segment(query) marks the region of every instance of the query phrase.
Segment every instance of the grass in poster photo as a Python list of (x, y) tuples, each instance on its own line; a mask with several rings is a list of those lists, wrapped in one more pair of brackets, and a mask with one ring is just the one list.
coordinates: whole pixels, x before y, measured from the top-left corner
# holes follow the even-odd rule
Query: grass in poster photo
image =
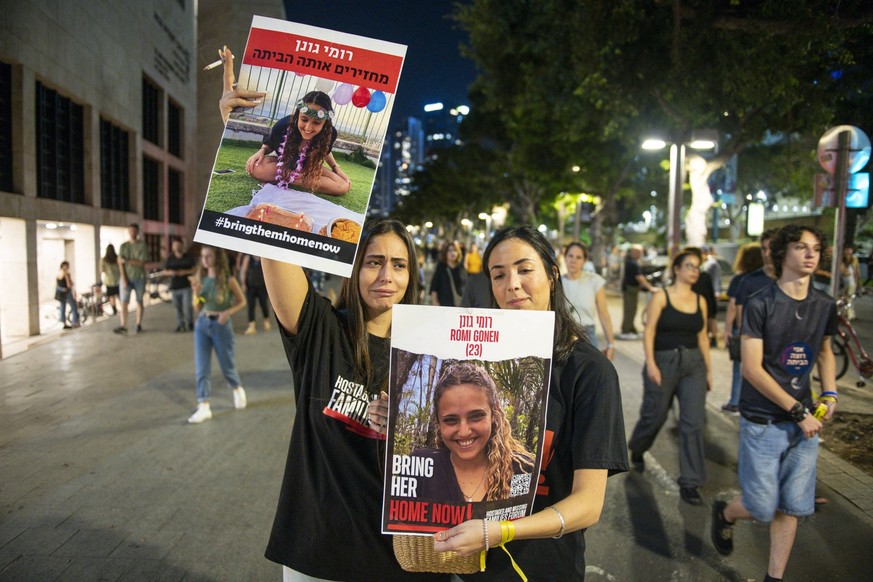
[[(262, 145), (260, 140), (245, 140), (224, 139), (218, 154), (215, 167), (216, 171), (227, 170), (235, 170), (231, 173), (213, 174), (205, 206), (208, 211), (225, 212), (232, 208), (248, 205), (252, 199), (253, 193), (260, 189), (261, 183), (247, 175), (245, 167), (247, 159)], [(358, 213), (365, 213), (371, 185), (375, 168), (372, 162), (359, 152), (348, 154), (334, 151), (334, 156), (352, 182), (352, 189), (344, 196), (333, 196), (314, 193), (318, 197)]]

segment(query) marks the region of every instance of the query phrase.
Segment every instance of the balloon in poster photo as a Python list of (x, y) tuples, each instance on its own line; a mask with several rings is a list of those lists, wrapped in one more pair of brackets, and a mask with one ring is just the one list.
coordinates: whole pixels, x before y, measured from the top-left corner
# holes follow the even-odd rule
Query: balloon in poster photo
[(367, 109), (372, 113), (378, 113), (382, 111), (385, 107), (387, 103), (385, 93), (379, 90), (377, 90), (372, 93), (369, 103), (367, 105)]
[(352, 96), (352, 102), (355, 107), (361, 108), (366, 106), (370, 102), (371, 96), (369, 90), (362, 86), (357, 88), (354, 92)]
[(333, 96), (333, 101), (338, 105), (345, 105), (349, 103), (352, 99), (353, 89), (351, 85), (347, 83), (342, 83), (336, 90)]

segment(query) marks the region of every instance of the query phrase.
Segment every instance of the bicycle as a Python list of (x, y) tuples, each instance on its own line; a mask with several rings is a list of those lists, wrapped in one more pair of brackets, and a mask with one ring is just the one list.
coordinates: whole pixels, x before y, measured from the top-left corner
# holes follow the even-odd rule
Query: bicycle
[(91, 291), (87, 292), (81, 293), (77, 302), (81, 323), (84, 323), (90, 317), (95, 320), (100, 316), (104, 315), (103, 305), (108, 303), (108, 298), (102, 294), (102, 284), (95, 284), (91, 286)]
[[(864, 349), (857, 334), (848, 317), (854, 295), (850, 297), (842, 297), (837, 300), (837, 333), (832, 339), (831, 343), (835, 358), (836, 368), (836, 378), (840, 379), (846, 374), (850, 360), (859, 375), (855, 387), (862, 388), (866, 386), (866, 379), (873, 377), (873, 360)], [(814, 380), (820, 380), (815, 375)]]

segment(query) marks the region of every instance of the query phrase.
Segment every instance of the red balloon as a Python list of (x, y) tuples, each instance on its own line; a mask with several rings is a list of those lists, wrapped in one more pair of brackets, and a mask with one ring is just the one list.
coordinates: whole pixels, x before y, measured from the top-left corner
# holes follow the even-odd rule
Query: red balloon
[(367, 106), (370, 101), (371, 97), (369, 90), (362, 86), (357, 88), (354, 92), (352, 96), (352, 102), (355, 107), (361, 108)]

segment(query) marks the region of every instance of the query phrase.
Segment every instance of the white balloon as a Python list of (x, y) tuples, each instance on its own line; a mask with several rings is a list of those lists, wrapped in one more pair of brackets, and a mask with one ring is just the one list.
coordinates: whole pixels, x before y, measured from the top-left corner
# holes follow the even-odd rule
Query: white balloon
[(335, 82), (331, 80), (327, 79), (319, 78), (315, 85), (315, 88), (320, 91), (325, 93), (329, 93), (335, 86)]

